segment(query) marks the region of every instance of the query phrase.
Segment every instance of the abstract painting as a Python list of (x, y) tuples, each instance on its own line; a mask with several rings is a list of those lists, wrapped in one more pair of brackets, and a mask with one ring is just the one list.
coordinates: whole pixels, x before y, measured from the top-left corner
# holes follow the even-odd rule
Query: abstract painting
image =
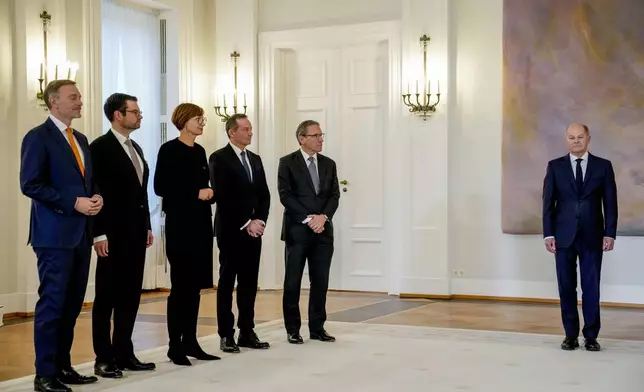
[(542, 187), (547, 161), (566, 154), (565, 131), (569, 123), (576, 121), (588, 125), (591, 136), (590, 153), (612, 160), (617, 182), (619, 206), (618, 235), (644, 236), (644, 0), (504, 0), (503, 63), (502, 229), (507, 234), (542, 234), (541, 208)]

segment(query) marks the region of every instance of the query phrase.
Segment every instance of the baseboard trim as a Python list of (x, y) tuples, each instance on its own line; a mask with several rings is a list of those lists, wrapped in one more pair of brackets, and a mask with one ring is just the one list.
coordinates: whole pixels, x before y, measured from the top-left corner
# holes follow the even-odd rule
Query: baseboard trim
[[(34, 311), (29, 311), (31, 312), (16, 312), (8, 313), (4, 315), (4, 320), (9, 320), (13, 319), (24, 318), (33, 317), (35, 313)], [(86, 310), (91, 309), (93, 305), (93, 301), (91, 302), (84, 302), (82, 308), (82, 310)]]
[[(544, 304), (553, 304), (557, 305), (561, 302), (557, 299), (545, 298), (515, 297), (492, 296), (480, 295), (456, 294), (449, 295), (429, 294), (412, 294), (402, 293), (398, 296), (403, 299), (458, 300), (463, 300), (493, 302), (506, 302), (521, 303)], [(601, 306), (609, 308), (638, 309), (644, 309), (644, 304), (625, 303), (615, 302), (600, 302)], [(578, 301), (578, 304), (581, 305), (582, 301)]]
[[(3, 320), (6, 320), (33, 317), (35, 313), (33, 310), (28, 312), (13, 312), (4, 314)], [(159, 288), (155, 289), (147, 290), (142, 290), (142, 294), (151, 293), (165, 293), (170, 292), (170, 288)], [(93, 305), (93, 301), (83, 302), (82, 310), (88, 310), (92, 309)], [(204, 291), (215, 290), (217, 289), (217, 286), (214, 286), (213, 289), (204, 289)]]

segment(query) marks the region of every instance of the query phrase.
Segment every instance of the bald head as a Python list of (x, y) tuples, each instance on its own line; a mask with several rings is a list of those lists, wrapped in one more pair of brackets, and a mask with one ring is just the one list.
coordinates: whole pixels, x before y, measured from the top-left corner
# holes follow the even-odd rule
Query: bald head
[(568, 127), (566, 131), (566, 139), (568, 147), (568, 151), (573, 155), (580, 157), (584, 155), (587, 152), (590, 141), (590, 137), (589, 130), (587, 126), (581, 123), (573, 122)]

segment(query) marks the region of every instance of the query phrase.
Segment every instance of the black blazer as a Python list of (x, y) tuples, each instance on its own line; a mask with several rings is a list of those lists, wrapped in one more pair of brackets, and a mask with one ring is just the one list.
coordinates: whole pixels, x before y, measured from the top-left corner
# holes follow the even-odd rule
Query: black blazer
[(583, 227), (583, 240), (588, 247), (601, 249), (604, 236), (615, 238), (617, 230), (618, 210), (617, 192), (613, 168), (611, 162), (605, 159), (589, 154), (586, 171), (581, 194), (578, 194), (569, 154), (553, 160), (548, 163), (543, 189), (543, 231), (544, 237), (555, 236), (556, 246), (561, 248), (570, 246), (575, 238), (579, 227)]
[(149, 177), (149, 168), (140, 146), (132, 140), (133, 146), (140, 157), (143, 171), (142, 183), (140, 183), (133, 164), (130, 158), (117, 138), (111, 130), (90, 143), (91, 156), (94, 169), (94, 178), (100, 189), (104, 205), (94, 221), (94, 237), (105, 235), (110, 239), (115, 237), (119, 238), (135, 231), (150, 230), (150, 214), (147, 189)]
[(217, 205), (215, 216), (215, 236), (220, 236), (224, 233), (239, 233), (242, 226), (250, 220), (258, 219), (266, 222), (269, 214), (270, 200), (270, 195), (262, 162), (260, 156), (246, 149), (246, 155), (252, 174), (253, 181), (251, 183), (239, 158), (230, 144), (212, 153), (209, 158), (211, 185), (214, 192), (214, 198)]
[(281, 238), (285, 241), (297, 241), (298, 234), (293, 234), (304, 228), (309, 231), (308, 227), (302, 223), (310, 214), (322, 214), (327, 216), (328, 220), (322, 235), (333, 237), (333, 226), (331, 221), (339, 205), (340, 195), (336, 164), (333, 160), (321, 154), (317, 154), (318, 171), (320, 182), (320, 193), (316, 195), (313, 183), (301, 150), (298, 150), (281, 158), (279, 162), (278, 173), (278, 188), (281, 203), (285, 206)]

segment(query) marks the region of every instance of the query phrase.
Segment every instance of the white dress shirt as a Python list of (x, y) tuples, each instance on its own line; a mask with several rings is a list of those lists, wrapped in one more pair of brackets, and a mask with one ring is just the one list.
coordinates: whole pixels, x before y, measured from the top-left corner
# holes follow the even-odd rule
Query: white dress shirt
[[(65, 140), (66, 140), (71, 147), (71, 143), (68, 137), (66, 129), (69, 127), (52, 115), (50, 113), (49, 117), (54, 123), (61, 132)], [(85, 168), (85, 159), (84, 152), (75, 135), (72, 134), (72, 138), (73, 137), (81, 158), (81, 162)], [(71, 128), (71, 124), (70, 126), (69, 128)]]
[[(241, 154), (245, 149), (243, 150), (231, 143), (228, 144), (232, 147), (236, 154), (242, 165), (243, 166), (244, 165)], [(249, 157), (248, 156), (248, 152), (246, 152), (246, 163), (248, 164), (251, 180), (252, 182), (253, 178), (253, 173), (252, 168)], [(240, 230), (244, 230), (251, 222), (250, 218), (240, 229)], [(264, 227), (265, 226), (265, 222), (261, 220), (260, 221)]]
[(144, 167), (143, 162), (137, 151), (135, 147), (133, 146), (136, 155), (137, 156), (133, 158), (130, 154), (130, 150), (129, 147), (125, 144), (129, 138), (121, 134), (113, 129), (110, 129), (110, 131), (117, 139), (128, 156), (133, 162), (134, 164), (134, 159), (137, 159), (141, 168), (142, 171)]
[[(582, 175), (584, 179), (586, 175), (586, 171), (588, 163), (588, 152), (585, 152), (580, 158), (583, 160), (580, 162), (582, 170)], [(573, 173), (573, 176), (576, 180), (576, 172), (577, 164), (576, 159), (578, 159), (578, 157), (572, 154), (569, 154), (569, 156)]]
[[(317, 153), (310, 155), (307, 153), (301, 148), (300, 147), (300, 152), (301, 152), (306, 164), (307, 168), (308, 169), (312, 163), (309, 159), (309, 158), (313, 157), (313, 163), (315, 163), (315, 169), (319, 179), (319, 171), (318, 158)], [(312, 220), (312, 218), (308, 217), (301, 223), (306, 224)]]
[[(235, 152), (238, 158), (242, 164), (242, 166), (244, 165), (241, 154), (246, 149), (242, 150), (233, 144), (229, 143)], [(249, 158), (248, 157), (248, 152), (246, 152), (246, 163), (248, 164), (250, 175), (251, 181), (253, 180), (253, 176), (252, 169)]]
[(316, 152), (312, 156), (307, 153), (302, 149), (300, 147), (300, 150), (302, 154), (308, 169), (308, 167), (312, 164), (309, 160), (310, 157), (313, 157), (313, 160), (315, 164), (316, 171), (319, 178), (319, 172), (318, 157)]

